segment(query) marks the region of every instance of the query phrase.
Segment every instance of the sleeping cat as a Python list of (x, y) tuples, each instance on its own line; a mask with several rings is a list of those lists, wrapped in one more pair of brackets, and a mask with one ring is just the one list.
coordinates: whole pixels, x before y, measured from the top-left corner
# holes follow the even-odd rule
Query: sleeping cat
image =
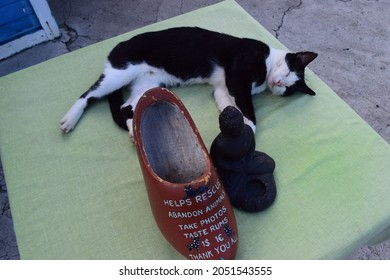
[[(133, 111), (144, 92), (152, 87), (172, 87), (203, 83), (211, 84), (214, 88), (214, 95), (219, 111), (230, 105), (234, 106), (242, 112), (246, 123), (255, 131), (256, 120), (252, 100), (252, 95), (262, 92), (268, 87), (273, 94), (287, 96), (299, 91), (311, 95), (315, 95), (314, 91), (307, 86), (304, 79), (304, 71), (306, 66), (317, 57), (317, 53), (309, 52), (290, 53), (272, 48), (262, 42), (252, 39), (240, 38), (195, 27), (180, 27), (155, 32), (143, 33), (117, 45), (110, 53), (103, 72), (100, 77), (73, 105), (60, 122), (60, 127), (63, 132), (68, 133), (73, 129), (86, 108), (92, 101), (107, 96), (114, 121), (123, 128), (128, 129), (131, 139), (133, 135), (132, 128)], [(131, 95), (123, 104), (123, 97), (120, 89), (130, 85)]]

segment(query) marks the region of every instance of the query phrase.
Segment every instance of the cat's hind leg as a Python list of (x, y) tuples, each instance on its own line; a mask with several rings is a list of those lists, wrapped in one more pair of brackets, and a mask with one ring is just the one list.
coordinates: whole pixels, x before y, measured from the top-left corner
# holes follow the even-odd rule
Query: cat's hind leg
[(143, 95), (146, 91), (155, 87), (159, 87), (161, 83), (156, 79), (151, 79), (145, 78), (147, 79), (139, 79), (133, 82), (131, 89), (131, 95), (127, 100), (121, 107), (121, 112), (124, 119), (129, 132), (129, 136), (132, 141), (134, 141), (133, 126), (133, 119), (134, 111), (136, 107), (138, 102)]
[(85, 93), (80, 96), (65, 115), (60, 122), (60, 127), (63, 132), (67, 133), (74, 129), (75, 126), (81, 117), (85, 109), (91, 102), (95, 100), (106, 96), (130, 83), (133, 78), (129, 69), (119, 69), (113, 68), (109, 62), (106, 65), (104, 70), (100, 77)]

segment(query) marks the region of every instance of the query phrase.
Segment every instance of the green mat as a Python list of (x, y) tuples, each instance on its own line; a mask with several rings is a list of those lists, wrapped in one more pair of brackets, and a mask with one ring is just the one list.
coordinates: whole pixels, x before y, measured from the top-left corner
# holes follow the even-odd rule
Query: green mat
[[(107, 54), (117, 43), (142, 32), (178, 26), (198, 26), (238, 36), (260, 39), (275, 47), (284, 47), (234, 1), (227, 1), (151, 25), (51, 60), (0, 79), (0, 148), (21, 259), (183, 259), (167, 242), (158, 230), (152, 216), (135, 149), (127, 134), (113, 123), (106, 100), (99, 102), (88, 110), (72, 133), (64, 136), (59, 130), (59, 121), (80, 94), (86, 90), (100, 74)], [(237, 259), (328, 259), (343, 258), (388, 227), (390, 223), (390, 146), (381, 138), (317, 76), (308, 70), (306, 83), (318, 93), (316, 97), (300, 94), (287, 98), (273, 96), (267, 93), (254, 97), (258, 123), (256, 137), (258, 149), (271, 155), (277, 163), (275, 174), (279, 194), (272, 208), (262, 213), (250, 214), (236, 210), (240, 238)], [(180, 97), (192, 116), (208, 148), (218, 132), (218, 111), (209, 86), (194, 86), (172, 90)]]

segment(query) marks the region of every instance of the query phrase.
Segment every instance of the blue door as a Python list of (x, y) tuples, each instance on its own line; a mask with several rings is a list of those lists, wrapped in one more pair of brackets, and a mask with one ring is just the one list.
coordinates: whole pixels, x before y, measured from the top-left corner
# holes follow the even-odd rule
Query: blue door
[(0, 0), (0, 45), (4, 44), (19, 38), (28, 34), (34, 33), (41, 28), (41, 26), (32, 6), (28, 0)]

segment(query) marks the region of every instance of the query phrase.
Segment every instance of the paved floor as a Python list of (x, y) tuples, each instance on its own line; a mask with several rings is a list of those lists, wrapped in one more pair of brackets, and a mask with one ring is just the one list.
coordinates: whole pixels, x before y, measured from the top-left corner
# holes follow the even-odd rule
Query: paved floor
[[(360, 115), (374, 130), (390, 143), (390, 24), (385, 22), (390, 14), (390, 0), (325, 0), (321, 1), (295, 0), (236, 0), (243, 8), (292, 51), (309, 50), (319, 53), (319, 57), (309, 67)], [(219, 2), (218, 0), (199, 0), (195, 1), (175, 0), (154, 0), (144, 1), (138, 0), (96, 1), (76, 0), (47, 0), (62, 32), (61, 38), (31, 48), (0, 62), (0, 77), (5, 75), (100, 41), (140, 27)], [(0, 259), (18, 259), (19, 255), (12, 225), (12, 220), (2, 168), (0, 164)], [(352, 255), (351, 259), (390, 259), (390, 240), (375, 246), (365, 246)]]

